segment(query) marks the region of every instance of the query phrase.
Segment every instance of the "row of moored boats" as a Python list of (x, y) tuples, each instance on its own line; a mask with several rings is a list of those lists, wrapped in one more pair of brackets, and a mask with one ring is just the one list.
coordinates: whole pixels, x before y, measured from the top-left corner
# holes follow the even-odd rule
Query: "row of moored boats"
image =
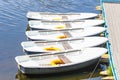
[(18, 56), (15, 57), (15, 59), (18, 65), (18, 68), (22, 73), (27, 74), (45, 74), (63, 72), (70, 71), (83, 68), (96, 63), (101, 56), (106, 53), (107, 53), (107, 49), (101, 46), (109, 40), (105, 37), (101, 37), (100, 35), (102, 32), (103, 34), (106, 29), (101, 25), (105, 24), (103, 20), (97, 20), (96, 17), (98, 17), (98, 14), (94, 13), (61, 13), (41, 12), (28, 12), (27, 14), (28, 22), (30, 29), (30, 30), (25, 32), (28, 41), (25, 41), (21, 42), (21, 45), (26, 55)]

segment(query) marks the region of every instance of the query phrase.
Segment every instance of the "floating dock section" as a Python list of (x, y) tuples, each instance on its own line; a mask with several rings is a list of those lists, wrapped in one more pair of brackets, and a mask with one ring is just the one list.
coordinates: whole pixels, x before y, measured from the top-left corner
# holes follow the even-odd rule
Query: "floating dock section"
[(114, 77), (115, 80), (120, 80), (120, 0), (101, 0), (102, 12), (103, 17), (105, 21), (105, 26), (107, 29), (106, 33), (106, 37), (108, 37), (109, 41), (107, 44), (108, 52), (110, 55), (110, 64), (113, 68), (112, 69)]

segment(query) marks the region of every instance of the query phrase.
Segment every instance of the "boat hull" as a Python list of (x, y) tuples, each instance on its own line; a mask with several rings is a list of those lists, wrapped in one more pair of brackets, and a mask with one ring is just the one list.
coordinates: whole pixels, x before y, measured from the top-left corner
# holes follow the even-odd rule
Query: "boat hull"
[(87, 20), (73, 21), (58, 21), (60, 22), (56, 21), (44, 21), (36, 20), (33, 20), (29, 21), (29, 26), (31, 30), (55, 30), (68, 29), (83, 28), (84, 27), (99, 26), (104, 24), (104, 20)]
[(77, 50), (66, 51), (62, 52), (54, 53), (39, 54), (29, 55), (16, 56), (15, 59), (18, 65), (18, 68), (22, 73), (27, 74), (46, 74), (57, 73), (66, 72), (70, 71), (84, 68), (97, 63), (101, 57), (101, 56), (107, 52), (107, 49), (98, 47), (91, 47), (93, 48), (88, 48)]
[(59, 73), (71, 71), (84, 68), (87, 67), (88, 67), (93, 64), (97, 63), (100, 57), (99, 58), (93, 59), (92, 60), (81, 63), (76, 64), (67, 66), (64, 66), (52, 68), (32, 68), (24, 67), (20, 65), (18, 65), (18, 69), (24, 74), (50, 74)]
[(99, 36), (103, 31), (104, 33), (105, 29), (104, 27), (87, 27), (83, 28), (77, 28), (73, 30), (73, 29), (59, 30), (40, 30), (30, 31), (26, 31), (26, 35), (29, 41), (30, 40), (36, 41), (39, 40), (59, 40), (61, 39), (57, 37), (60, 37), (62, 35), (63, 37), (63, 35), (67, 37), (65, 38), (60, 38), (63, 39), (70, 39), (82, 37), (91, 36), (97, 36), (98, 35)]
[(28, 19), (29, 20), (44, 20), (57, 21), (68, 21), (68, 20), (70, 21), (73, 20), (71, 21), (76, 20), (88, 19), (92, 19), (97, 17), (99, 15), (95, 13), (59, 13), (45, 12), (28, 12), (26, 16)]
[[(73, 40), (73, 42), (71, 38), (71, 40), (59, 41), (26, 41), (21, 43), (21, 47), (22, 46), (24, 51), (26, 52), (24, 53), (31, 54), (36, 54), (45, 52), (49, 52), (49, 50), (47, 51), (43, 49), (48, 46), (48, 47), (51, 46), (55, 46), (61, 49), (60, 51), (68, 50), (75, 49), (80, 49), (90, 47), (97, 46), (101, 46), (101, 48), (104, 44), (104, 43), (108, 41), (108, 39), (104, 37), (85, 37), (84, 40), (80, 40), (83, 38), (75, 38), (78, 40)], [(70, 44), (68, 45), (73, 47), (66, 49), (65, 48), (65, 47), (63, 43), (67, 41), (68, 43), (66, 44)]]

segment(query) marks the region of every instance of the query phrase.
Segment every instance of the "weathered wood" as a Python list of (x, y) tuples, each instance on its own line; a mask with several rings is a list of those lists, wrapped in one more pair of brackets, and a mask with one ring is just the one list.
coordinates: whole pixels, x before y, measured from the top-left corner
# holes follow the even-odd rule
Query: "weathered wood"
[(68, 38), (73, 36), (71, 34), (71, 33), (67, 31), (62, 33), (64, 33), (64, 36), (65, 34)]
[(73, 49), (69, 43), (67, 42), (62, 42), (62, 44), (65, 50), (69, 49)]
[(108, 38), (111, 44), (112, 45), (110, 45), (113, 56), (113, 61), (114, 59), (115, 66), (118, 76), (119, 80), (120, 78), (120, 64), (119, 66), (120, 62), (120, 3), (109, 3), (105, 2), (103, 3), (105, 10), (104, 8), (106, 16), (106, 17), (108, 28), (108, 34), (109, 32)]
[(64, 55), (58, 55), (58, 59), (59, 58), (65, 63), (71, 63), (71, 61)]

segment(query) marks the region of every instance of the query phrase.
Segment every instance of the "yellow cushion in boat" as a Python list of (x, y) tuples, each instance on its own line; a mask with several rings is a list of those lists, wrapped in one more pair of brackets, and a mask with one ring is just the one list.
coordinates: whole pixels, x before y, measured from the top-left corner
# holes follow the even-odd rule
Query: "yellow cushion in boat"
[(51, 66), (55, 66), (59, 64), (66, 64), (60, 59), (55, 59), (50, 62)]
[(59, 25), (54, 28), (59, 29), (64, 29), (66, 27), (62, 25)]
[(65, 35), (60, 35), (56, 37), (59, 39), (63, 39), (68, 37)]
[(62, 18), (60, 17), (55, 17), (57, 18), (53, 18), (53, 20), (62, 20)]
[(60, 48), (52, 46), (48, 47), (45, 47), (44, 50), (49, 51), (60, 51)]

